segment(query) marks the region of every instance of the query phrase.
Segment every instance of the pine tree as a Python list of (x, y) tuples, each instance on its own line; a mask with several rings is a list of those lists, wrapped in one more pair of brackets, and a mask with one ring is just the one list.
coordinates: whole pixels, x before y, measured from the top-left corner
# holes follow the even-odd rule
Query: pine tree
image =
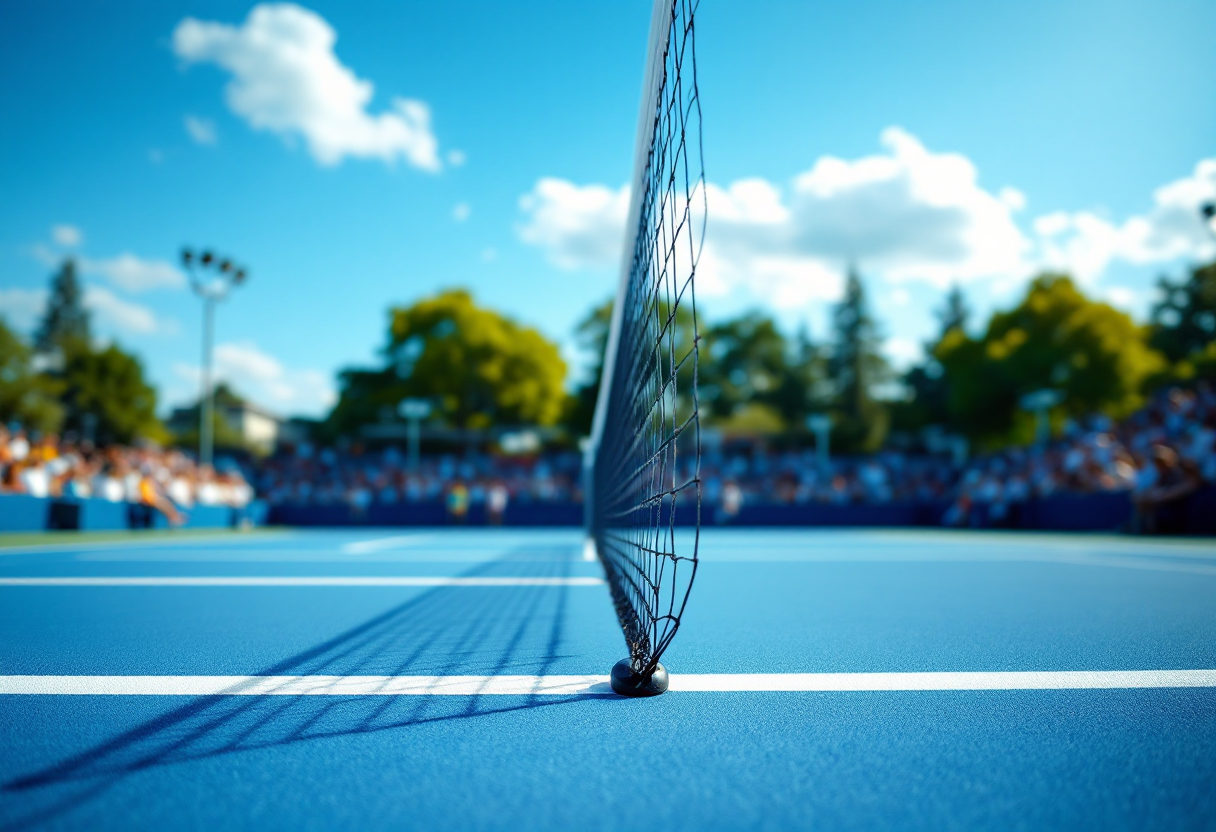
[(909, 369), (903, 377), (906, 398), (895, 415), (895, 428), (902, 430), (918, 430), (928, 425), (947, 425), (950, 420), (948, 404), (949, 386), (942, 367), (936, 356), (938, 348), (952, 332), (965, 333), (971, 312), (961, 288), (956, 284), (948, 292), (944, 305), (935, 312), (941, 328), (935, 338), (925, 343), (925, 358), (922, 363)]
[(931, 349), (944, 338), (946, 334), (955, 329), (965, 330), (969, 319), (971, 310), (967, 304), (965, 296), (958, 284), (954, 284), (947, 295), (944, 306), (935, 313), (941, 325), (940, 333), (936, 343), (932, 344)]
[(828, 372), (834, 387), (833, 406), (835, 444), (845, 451), (875, 451), (883, 444), (889, 422), (886, 410), (874, 397), (875, 387), (887, 378), (888, 368), (878, 349), (878, 331), (869, 312), (863, 284), (857, 272), (851, 268), (847, 277), (844, 297), (833, 311), (833, 342), (828, 364)]
[(43, 319), (35, 336), (35, 350), (45, 353), (61, 348), (66, 341), (81, 341), (87, 343), (90, 338), (89, 316), (83, 305), (83, 294), (77, 278), (76, 265), (73, 259), (67, 258), (52, 280), (51, 289)]

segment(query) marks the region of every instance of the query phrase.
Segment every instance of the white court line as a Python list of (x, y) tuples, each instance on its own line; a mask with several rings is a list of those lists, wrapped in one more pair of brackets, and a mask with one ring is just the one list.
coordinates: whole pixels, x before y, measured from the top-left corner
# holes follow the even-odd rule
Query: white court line
[(341, 548), (342, 554), (353, 555), (366, 554), (386, 550), (405, 548), (434, 539), (434, 535), (414, 535), (401, 535), (355, 542), (344, 544)]
[(97, 540), (82, 542), (60, 542), (11, 546), (0, 546), (0, 555), (14, 555), (69, 552), (104, 551), (129, 548), (142, 549), (154, 549), (162, 547), (188, 547), (203, 544), (252, 543), (259, 544), (266, 541), (273, 542), (291, 538), (297, 535), (290, 531), (258, 532), (253, 536), (240, 532), (233, 532), (192, 534), (188, 532), (172, 538), (158, 536), (151, 539), (126, 538), (114, 540)]
[[(1216, 576), (1216, 563), (1170, 561), (1165, 558), (1174, 556), (1118, 555), (1088, 554), (1084, 552), (1044, 552), (1032, 549), (1014, 552), (1001, 550), (969, 551), (953, 551), (942, 549), (930, 552), (916, 552), (908, 553), (892, 550), (823, 551), (774, 554), (720, 555), (712, 550), (702, 551), (701, 558), (707, 562), (759, 563), (833, 563), (856, 564), (893, 563), (1031, 563), (1173, 572)], [(1180, 557), (1208, 559), (1206, 555), (1187, 554)]]
[[(0, 695), (127, 695), (184, 696), (234, 695), (260, 696), (475, 695), (613, 695), (605, 676), (50, 676), (0, 675)], [(678, 674), (670, 677), (671, 692), (850, 692), (1203, 688), (1216, 688), (1216, 669), (1199, 670), (852, 673), (723, 674)]]
[(192, 587), (277, 586), (333, 586), (356, 587), (379, 586), (446, 587), (580, 586), (603, 586), (604, 579), (596, 577), (461, 577), (423, 576), (320, 577), (308, 576), (229, 577), (225, 576), (172, 577), (151, 576), (145, 577), (0, 577), (0, 586), (43, 587), (91, 586), (103, 587), (126, 586)]

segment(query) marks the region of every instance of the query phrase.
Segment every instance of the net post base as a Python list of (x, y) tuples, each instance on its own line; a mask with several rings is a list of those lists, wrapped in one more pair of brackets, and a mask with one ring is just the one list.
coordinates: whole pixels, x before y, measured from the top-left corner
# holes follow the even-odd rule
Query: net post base
[(658, 695), (668, 691), (669, 679), (668, 673), (662, 664), (657, 664), (652, 674), (647, 677), (643, 677), (633, 671), (631, 661), (627, 659), (622, 659), (612, 669), (610, 680), (612, 689), (619, 695), (634, 697), (646, 697)]

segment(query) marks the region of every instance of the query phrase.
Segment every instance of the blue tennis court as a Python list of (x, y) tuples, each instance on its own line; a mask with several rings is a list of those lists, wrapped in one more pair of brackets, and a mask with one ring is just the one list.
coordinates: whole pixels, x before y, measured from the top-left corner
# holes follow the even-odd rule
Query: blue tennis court
[(886, 531), (704, 531), (697, 584), (678, 635), (663, 659), (672, 674), (672, 691), (650, 700), (616, 697), (604, 682), (625, 648), (599, 563), (586, 559), (580, 531), (362, 529), (9, 548), (0, 557), (0, 734), (0, 824), (5, 828), (469, 828), (616, 829), (636, 817), (664, 828), (1214, 828), (1216, 813), (1216, 552), (1209, 542), (1165, 542), (1115, 538)]

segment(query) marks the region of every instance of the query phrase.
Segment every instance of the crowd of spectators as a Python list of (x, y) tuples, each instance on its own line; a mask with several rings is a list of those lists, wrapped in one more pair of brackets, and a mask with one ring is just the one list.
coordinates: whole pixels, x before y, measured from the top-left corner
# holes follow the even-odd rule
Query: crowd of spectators
[(1041, 450), (1016, 449), (975, 460), (962, 471), (953, 495), (954, 501), (943, 521), (948, 525), (977, 525), (981, 514), (984, 524), (999, 524), (1020, 504), (1033, 497), (1047, 497), (1057, 493), (1130, 492), (1136, 511), (1132, 521), (1134, 531), (1156, 532), (1159, 508), (1182, 500), (1206, 484), (1216, 484), (1216, 391), (1205, 385), (1195, 390), (1173, 388), (1155, 397), (1144, 407), (1118, 425), (1105, 416), (1094, 416), (1083, 422), (1068, 425), (1062, 439)]
[[(1045, 446), (1016, 447), (997, 453), (978, 455), (960, 464), (946, 455), (917, 455), (888, 451), (865, 457), (837, 457), (821, 465), (813, 450), (765, 451), (754, 443), (707, 443), (701, 462), (704, 500), (727, 522), (747, 504), (920, 502), (942, 504), (944, 525), (1001, 525), (1026, 501), (1060, 493), (1129, 492), (1137, 509), (1134, 525), (1153, 532), (1156, 507), (1183, 498), (1206, 483), (1216, 485), (1216, 390), (1202, 385), (1194, 390), (1175, 388), (1163, 392), (1121, 424), (1099, 415), (1067, 424), (1061, 436)], [(302, 444), (262, 460), (251, 477), (258, 496), (273, 504), (316, 505), (347, 504), (358, 514), (374, 503), (445, 502), (454, 518), (461, 519), (472, 505), (484, 504), (489, 519), (500, 519), (509, 503), (573, 503), (581, 501), (581, 455), (573, 451), (516, 456), (478, 452), (424, 456), (412, 465), (397, 448), (337, 450)], [(254, 498), (254, 489), (235, 465), (222, 472), (198, 465), (181, 451), (125, 447), (96, 448), (50, 435), (36, 438), (0, 427), (0, 492), (71, 498), (89, 497), (153, 505), (172, 518), (197, 504), (242, 507)]]
[(373, 502), (391, 504), (400, 502), (447, 501), (454, 515), (462, 516), (470, 504), (484, 503), (491, 516), (501, 516), (509, 502), (577, 502), (581, 500), (581, 458), (577, 452), (562, 452), (531, 456), (511, 456), (472, 452), (422, 456), (414, 466), (394, 447), (371, 451), (356, 449), (339, 452), (332, 448), (317, 449), (305, 442), (292, 451), (277, 454), (262, 465), (256, 481), (259, 492), (272, 504), (349, 504), (357, 511), (364, 511)]
[(188, 455), (174, 449), (164, 450), (150, 446), (133, 447), (114, 445), (98, 448), (89, 443), (62, 438), (55, 434), (32, 436), (22, 429), (0, 426), (0, 494), (17, 494), (73, 500), (93, 499), (148, 506), (161, 512), (172, 522), (181, 522), (196, 505), (244, 508), (254, 497), (254, 492), (238, 466), (230, 465), (220, 472), (209, 466), (200, 466)]
[(942, 521), (947, 525), (1001, 525), (1020, 503), (1061, 493), (1130, 492), (1137, 511), (1133, 524), (1152, 532), (1156, 507), (1182, 499), (1205, 484), (1216, 484), (1216, 391), (1206, 385), (1194, 390), (1173, 388), (1157, 396), (1129, 418), (1117, 424), (1102, 414), (1067, 424), (1061, 437), (1043, 446), (1015, 447), (997, 453), (978, 455), (958, 466), (947, 456), (915, 456), (894, 451), (859, 458), (836, 458), (821, 466), (811, 450), (765, 453), (709, 449), (703, 454), (702, 467), (706, 499), (729, 517), (747, 503), (885, 503), (895, 501), (948, 502)]

